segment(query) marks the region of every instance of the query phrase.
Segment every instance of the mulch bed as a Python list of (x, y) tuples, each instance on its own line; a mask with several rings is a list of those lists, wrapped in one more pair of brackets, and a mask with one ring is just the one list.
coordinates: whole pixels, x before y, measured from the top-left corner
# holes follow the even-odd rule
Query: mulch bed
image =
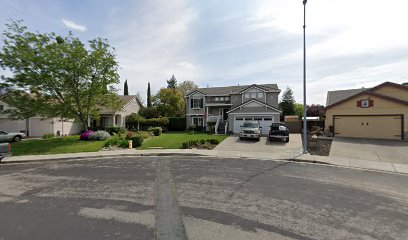
[[(308, 134), (308, 144), (307, 149), (308, 147), (308, 153), (312, 155), (329, 156), (332, 140), (314, 139), (312, 138), (310, 134)], [(303, 135), (302, 137), (302, 142), (303, 140)]]

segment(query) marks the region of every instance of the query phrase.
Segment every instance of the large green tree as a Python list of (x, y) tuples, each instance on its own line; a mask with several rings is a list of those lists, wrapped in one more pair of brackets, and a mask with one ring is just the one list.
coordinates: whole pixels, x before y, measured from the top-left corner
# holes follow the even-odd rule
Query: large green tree
[(185, 103), (183, 94), (179, 91), (179, 90), (175, 89), (161, 88), (157, 95), (157, 106), (158, 110), (161, 114), (161, 116), (168, 117), (179, 117), (184, 116), (185, 112)]
[(3, 96), (3, 100), (13, 107), (9, 112), (10, 117), (17, 118), (25, 118), (34, 116), (49, 117), (58, 117), (73, 118), (82, 123), (84, 129), (88, 129), (88, 118), (98, 116), (99, 110), (103, 107), (110, 107), (116, 110), (119, 106), (116, 90), (111, 86), (119, 83), (118, 66), (113, 50), (106, 39), (99, 39), (90, 40), (86, 45), (70, 33), (66, 36), (60, 36), (55, 33), (49, 33), (29, 32), (27, 27), (23, 25), (21, 21), (11, 21), (6, 25), (6, 29), (3, 35), (3, 45), (0, 51), (0, 67), (11, 72), (11, 76), (1, 76), (2, 80), (1, 86), (8, 93)]
[(299, 119), (303, 119), (304, 111), (304, 109), (303, 104), (299, 103), (295, 103), (294, 106), (295, 110), (295, 114), (298, 115)]
[(186, 80), (179, 84), (178, 83), (177, 89), (182, 92), (182, 93), (184, 96), (188, 93), (198, 88), (198, 86), (194, 81), (188, 80)]
[(282, 96), (282, 99), (280, 103), (279, 104), (279, 108), (281, 109), (282, 113), (282, 117), (289, 115), (295, 115), (295, 100), (293, 96), (293, 91), (288, 87), (287, 87)]
[(167, 79), (167, 86), (168, 84), (167, 88), (170, 89), (176, 89), (177, 85), (177, 81), (174, 75), (174, 73), (168, 81)]

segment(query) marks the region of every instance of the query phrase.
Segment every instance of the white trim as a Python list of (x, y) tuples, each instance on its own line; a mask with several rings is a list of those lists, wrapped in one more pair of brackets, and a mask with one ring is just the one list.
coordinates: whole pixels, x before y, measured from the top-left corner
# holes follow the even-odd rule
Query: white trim
[(210, 107), (213, 106), (231, 106), (234, 104), (230, 103), (215, 103), (211, 104), (213, 103), (209, 103), (205, 105)]
[(187, 114), (187, 116), (204, 116), (204, 113), (194, 113), (192, 114)]
[(193, 90), (195, 91), (188, 93), (190, 94), (185, 95), (186, 98), (195, 93), (199, 93), (204, 96), (206, 96), (206, 95), (198, 90)]
[(234, 111), (252, 102), (256, 102), (260, 104), (270, 108), (274, 110), (279, 113), (283, 113), (281, 111), (276, 108), (272, 107), (267, 104), (255, 99), (252, 99), (232, 109), (228, 112), (227, 113), (229, 114)]
[(277, 112), (272, 113), (264, 112), (256, 112), (254, 113), (229, 113), (229, 115), (263, 115), (267, 116), (277, 114), (281, 114)]
[(268, 91), (261, 88), (257, 86), (259, 85), (254, 84), (256, 85), (254, 85), (249, 87), (239, 92), (241, 93), (241, 94), (254, 88), (255, 88), (264, 92), (266, 92)]
[(229, 96), (232, 94), (210, 94), (212, 95), (207, 95), (205, 96), (211, 97), (215, 97), (219, 96), (226, 97), (224, 96)]

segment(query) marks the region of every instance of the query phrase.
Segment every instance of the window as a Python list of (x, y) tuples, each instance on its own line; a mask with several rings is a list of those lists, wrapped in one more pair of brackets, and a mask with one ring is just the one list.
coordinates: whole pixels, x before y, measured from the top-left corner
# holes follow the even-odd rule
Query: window
[(192, 120), (193, 120), (193, 124), (195, 124), (197, 126), (203, 126), (203, 121), (204, 123), (203, 119), (204, 121), (203, 117), (193, 117)]
[(254, 120), (259, 121), (263, 120), (262, 119), (262, 117), (255, 117)]
[(361, 101), (361, 107), (364, 108), (368, 108), (370, 103), (369, 99), (365, 99)]
[(229, 97), (225, 97), (225, 101), (229, 101), (231, 99)]
[(4, 105), (0, 105), (0, 111), (4, 111)]
[(236, 118), (237, 121), (242, 121), (244, 119), (242, 118)]
[(215, 97), (215, 101), (219, 101), (219, 97)]
[(264, 97), (264, 93), (262, 92), (258, 92), (257, 94), (257, 98), (263, 98)]
[(264, 118), (264, 121), (272, 121), (272, 118)]
[(191, 99), (191, 103), (190, 101), (191, 107), (193, 109), (199, 109), (203, 108), (203, 98), (195, 98)]
[(256, 98), (257, 94), (258, 93), (251, 93), (251, 98)]
[(246, 98), (250, 98), (250, 96), (251, 98), (250, 93), (245, 93), (244, 97)]

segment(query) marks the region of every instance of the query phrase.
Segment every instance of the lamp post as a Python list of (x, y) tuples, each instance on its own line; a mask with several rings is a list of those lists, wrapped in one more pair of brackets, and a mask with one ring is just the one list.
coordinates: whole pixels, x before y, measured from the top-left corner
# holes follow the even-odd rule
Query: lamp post
[(303, 125), (303, 154), (307, 154), (307, 129), (306, 100), (306, 42), (305, 37), (306, 37), (305, 33), (306, 27), (306, 6), (307, 0), (303, 0), (304, 12), (304, 16), (303, 35), (303, 99), (304, 111), (303, 116), (304, 114)]

